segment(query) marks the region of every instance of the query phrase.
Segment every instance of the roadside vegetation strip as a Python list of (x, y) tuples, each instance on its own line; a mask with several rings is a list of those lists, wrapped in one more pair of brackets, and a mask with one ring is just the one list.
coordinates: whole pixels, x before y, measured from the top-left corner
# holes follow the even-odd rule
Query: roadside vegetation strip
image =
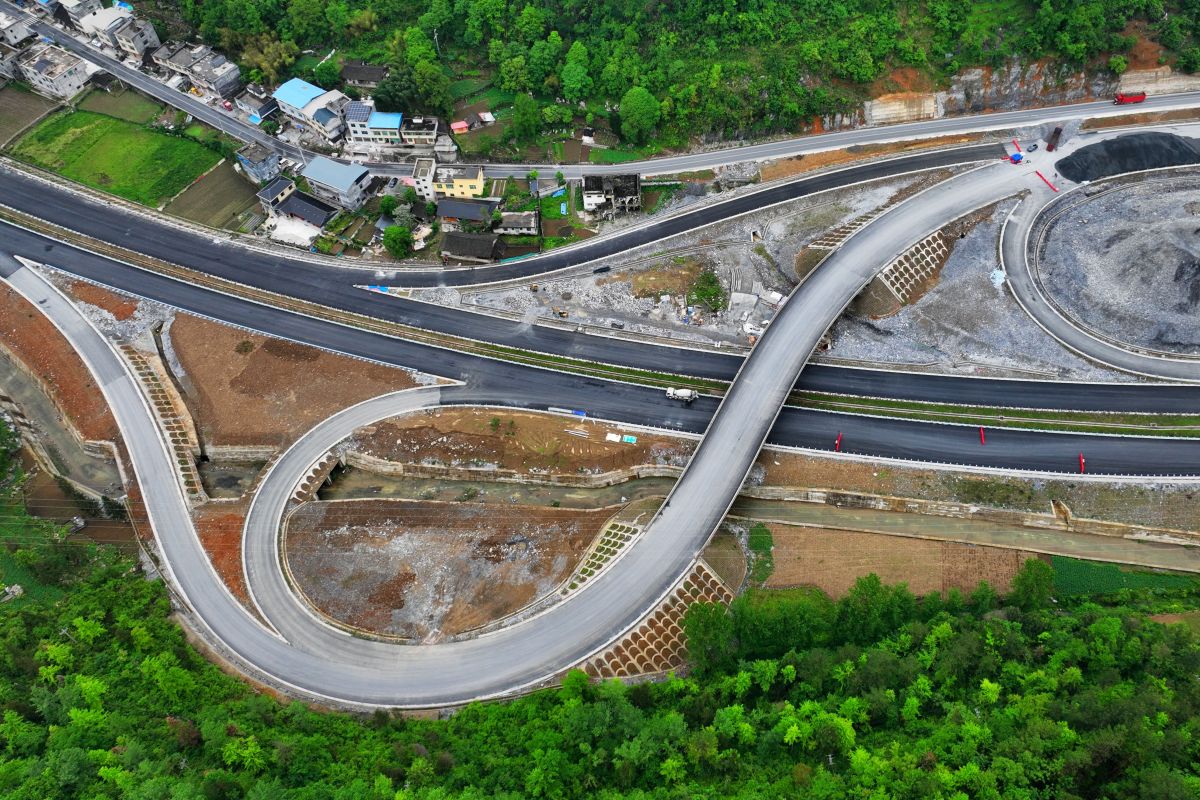
[(1200, 437), (1200, 415), (1065, 411), (1007, 408), (943, 404), (844, 396), (810, 392), (803, 392), (790, 395), (789, 404), (813, 409), (934, 422), (1054, 431), (1130, 435), (1180, 437)]
[(221, 160), (218, 153), (194, 141), (160, 132), (114, 117), (87, 111), (58, 112), (40, 123), (11, 147), (11, 155), (87, 185), (153, 208), (176, 195)]

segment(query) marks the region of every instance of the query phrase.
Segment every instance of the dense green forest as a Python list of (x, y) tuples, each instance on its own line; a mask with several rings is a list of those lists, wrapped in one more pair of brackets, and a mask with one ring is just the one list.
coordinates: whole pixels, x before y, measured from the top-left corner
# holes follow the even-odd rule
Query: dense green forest
[[(536, 98), (536, 105), (526, 102), (525, 127), (512, 135), (533, 136), (532, 127), (562, 125), (586, 102), (588, 112), (606, 119), (614, 111), (613, 128), (630, 140), (680, 142), (698, 135), (740, 136), (794, 130), (817, 116), (848, 109), (862, 97), (864, 87), (898, 67), (912, 67), (937, 79), (970, 65), (998, 64), (1008, 57), (1053, 57), (1072, 69), (1088, 65), (1124, 70), (1123, 54), (1135, 43), (1133, 23), (1166, 46), (1186, 69), (1200, 69), (1200, 4), (1192, 0), (924, 0), (840, 0), (836, 2), (764, 0), (263, 0), (178, 0), (184, 16), (206, 40), (232, 51), (255, 76), (272, 82), (290, 73), (301, 50), (339, 48), (340, 53), (394, 65), (394, 77), (383, 89), (385, 104), (406, 111), (446, 112), (457, 95), (453, 90), (458, 77), (486, 75), (502, 92)], [(337, 81), (335, 63), (314, 75), (327, 84)]]
[(369, 717), (323, 712), (257, 694), (197, 656), (171, 621), (165, 589), (112, 550), (58, 540), (52, 528), (26, 518), (16, 493), (9, 446), (2, 466), (7, 479), (0, 560), (5, 580), (24, 584), (27, 595), (0, 606), (0, 798), (132, 798), (136, 800), (555, 798), (1183, 798), (1200, 796), (1200, 646), (1186, 627), (1149, 622), (1144, 611), (1193, 609), (1200, 600), (1196, 582), (1175, 577), (1156, 588), (1122, 589), (1103, 600), (1066, 594), (1045, 562), (1029, 561), (1009, 597), (1000, 598), (984, 584), (970, 596), (914, 598), (904, 587), (885, 587), (871, 575), (838, 603), (814, 592), (756, 592), (726, 608), (696, 605), (686, 620), (696, 668), (692, 676), (636, 685), (593, 683), (573, 672), (560, 688), (507, 703), (473, 705), (444, 720), (408, 719), (381, 711)]

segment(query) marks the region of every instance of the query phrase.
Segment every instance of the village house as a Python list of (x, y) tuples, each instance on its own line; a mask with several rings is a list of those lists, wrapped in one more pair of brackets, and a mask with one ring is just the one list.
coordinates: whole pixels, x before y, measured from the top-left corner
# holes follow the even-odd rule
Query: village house
[(360, 208), (366, 200), (368, 186), (371, 182), (370, 172), (362, 166), (344, 164), (319, 156), (310, 160), (301, 173), (308, 183), (314, 196), (350, 211)]
[(484, 189), (484, 179), (483, 168), (479, 166), (471, 167), (437, 167), (434, 178), (434, 189), (438, 194), (454, 198), (468, 198), (480, 196)]
[(342, 66), (340, 75), (344, 84), (358, 88), (374, 89), (387, 77), (388, 68), (384, 66), (369, 64), (359, 60), (349, 60)]
[(485, 263), (502, 256), (503, 246), (495, 234), (472, 234), (455, 231), (445, 234), (442, 246), (442, 255), (444, 259), (450, 258), (462, 261)]
[(404, 119), (400, 127), (401, 141), (407, 146), (431, 147), (437, 142), (439, 123), (436, 117), (415, 117)]
[(0, 41), (13, 47), (33, 35), (30, 29), (24, 21), (0, 10)]
[(446, 198), (438, 202), (437, 211), (439, 218), (448, 222), (470, 222), (478, 224), (490, 224), (494, 212), (499, 205), (499, 200), (481, 200)]
[(59, 0), (58, 5), (67, 15), (72, 23), (79, 28), (81, 20), (89, 14), (102, 8), (101, 0)]
[(494, 229), (497, 234), (514, 235), (537, 235), (540, 229), (539, 224), (539, 214), (537, 210), (525, 212), (502, 212), (500, 221)]
[(145, 53), (160, 47), (160, 41), (152, 23), (146, 20), (136, 18), (127, 20), (115, 30), (116, 46), (124, 52), (140, 60), (144, 59)]
[(241, 94), (234, 101), (237, 108), (247, 114), (252, 123), (257, 124), (279, 109), (275, 100), (261, 85), (254, 83), (249, 83)]
[(346, 108), (345, 116), (349, 141), (357, 145), (397, 145), (401, 143), (401, 136), (400, 132), (403, 115), (399, 113), (375, 111), (373, 104), (357, 101), (351, 101)]
[(233, 96), (241, 85), (240, 71), (236, 64), (230, 61), (223, 55), (214, 51), (206, 45), (191, 46), (176, 42), (168, 42), (154, 50), (151, 57), (153, 63), (163, 69), (187, 78), (199, 90), (225, 98)]
[(284, 177), (278, 177), (256, 194), (267, 216), (282, 216), (299, 219), (321, 229), (337, 212), (336, 208), (313, 197), (297, 190), (294, 182)]
[(237, 160), (247, 176), (253, 181), (261, 183), (273, 180), (280, 174), (281, 166), (279, 154), (257, 143), (249, 143), (238, 150), (236, 154)]
[(427, 202), (433, 202), (437, 199), (433, 183), (435, 174), (436, 162), (430, 158), (420, 158), (415, 161), (413, 172), (413, 186), (419, 196)]
[(346, 128), (344, 113), (351, 100), (340, 91), (322, 89), (298, 78), (293, 78), (277, 88), (273, 95), (281, 111), (303, 129), (313, 130), (329, 142), (335, 141), (342, 136)]
[(591, 212), (603, 208), (613, 211), (627, 212), (641, 208), (641, 197), (640, 176), (636, 174), (621, 174), (617, 175), (588, 175), (583, 177), (583, 192), (582, 197), (584, 211)]
[(17, 62), (20, 51), (16, 48), (4, 42), (0, 42), (0, 79), (4, 78), (13, 79), (19, 76)]
[(57, 46), (38, 44), (25, 51), (16, 61), (21, 75), (36, 91), (58, 99), (70, 99), (82, 90), (88, 79), (87, 67), (84, 61)]

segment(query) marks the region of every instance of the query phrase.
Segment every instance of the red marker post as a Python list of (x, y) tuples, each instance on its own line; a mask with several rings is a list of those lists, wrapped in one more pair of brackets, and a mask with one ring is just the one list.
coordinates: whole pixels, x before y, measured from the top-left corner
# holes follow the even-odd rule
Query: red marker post
[(1053, 192), (1058, 193), (1059, 189), (1052, 183), (1039, 171), (1035, 171), (1035, 174), (1045, 182), (1053, 191)]
[(840, 452), (843, 436), (842, 432), (839, 432), (836, 438), (835, 443), (835, 452)]
[(979, 429), (979, 436), (981, 445), (986, 445), (985, 432), (984, 427), (980, 426)]
[(1085, 473), (1086, 464), (1084, 456), (1081, 452), (1079, 455), (1079, 473), (1081, 474)]
[(1014, 146), (1017, 152), (1022, 152), (1022, 150), (1016, 138), (1012, 139), (1013, 146)]

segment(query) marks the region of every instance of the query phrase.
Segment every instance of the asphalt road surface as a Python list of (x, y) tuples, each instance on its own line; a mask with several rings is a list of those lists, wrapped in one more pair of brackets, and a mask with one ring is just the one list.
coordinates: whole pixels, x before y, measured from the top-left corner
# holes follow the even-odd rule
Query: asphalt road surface
[[(971, 115), (828, 133), (692, 154), (623, 163), (617, 169), (649, 175), (695, 171), (743, 161), (765, 160), (884, 141), (893, 141), (1058, 123), (1066, 120), (1131, 112), (1129, 106), (1115, 107), (1110, 100), (1042, 108)], [(83, 58), (101, 66), (125, 82), (243, 141), (256, 141), (297, 162), (315, 155), (276, 139), (222, 109), (208, 105), (110, 57), (35, 17), (34, 31), (49, 38)], [(484, 165), (489, 177), (524, 176), (529, 170), (562, 171), (569, 178), (614, 172), (614, 165), (531, 164), (517, 165)], [(1135, 109), (1137, 113), (1200, 106), (1200, 91), (1150, 97)], [(371, 172), (381, 175), (411, 175), (412, 165), (370, 163)], [(24, 18), (31, 16), (5, 0), (0, 0), (0, 8)]]
[[(1174, 381), (1200, 382), (1200, 360), (1151, 355), (1118, 345), (1094, 336), (1064, 313), (1060, 311), (1044, 292), (1033, 274), (1029, 256), (1030, 249), (1038, 246), (1029, 240), (1035, 221), (1057, 195), (1046, 186), (1035, 188), (1011, 213), (1004, 228), (1000, 249), (1007, 282), (1014, 296), (1036, 323), (1066, 347), (1094, 361), (1133, 373)], [(1061, 177), (1058, 182), (1066, 188), (1076, 185)]]
[[(753, 358), (721, 415), (731, 426), (714, 426), (660, 514), (645, 533), (614, 566), (567, 600), (530, 619), (468, 641), (409, 647), (352, 638), (306, 616), (270, 564), (273, 533), (269, 523), (246, 545), (255, 597), (282, 638), (258, 623), (234, 599), (212, 569), (200, 545), (171, 458), (149, 408), (125, 366), (110, 346), (70, 303), (34, 273), (5, 257), (0, 262), (5, 279), (52, 319), (92, 369), (124, 435), (171, 579), (199, 620), (248, 671), (260, 673), (308, 694), (369, 706), (430, 706), (500, 695), (539, 684), (598, 650), (633, 625), (684, 572), (722, 515), (725, 496), (738, 489), (742, 460), (754, 457), (758, 445), (742, 437), (736, 415), (746, 403), (769, 408), (788, 381), (756, 372), (768, 360)], [(354, 427), (401, 411), (436, 403), (453, 390), (459, 401), (488, 402), (495, 397), (487, 390), (464, 387), (454, 390), (430, 388), (385, 396), (346, 410), (308, 434), (280, 459), (275, 469), (282, 477), (256, 498), (268, 520), (281, 511), (296, 476), (323, 453), (329, 442)], [(785, 330), (768, 355), (789, 346), (784, 337), (806, 327), (803, 314), (794, 314), (775, 330)]]
[[(147, 215), (132, 216), (121, 207), (98, 202), (0, 166), (0, 196), (5, 204), (100, 240), (244, 284), (328, 306), (412, 326), (542, 352), (608, 363), (724, 380), (732, 379), (742, 360), (740, 355), (655, 345), (523, 323), (359, 290), (353, 284), (368, 281), (362, 270), (347, 270), (248, 248), (172, 226)], [(1069, 408), (1084, 410), (1189, 413), (1200, 407), (1200, 387), (1095, 384), (1084, 394), (1068, 383), (965, 378), (811, 365), (803, 374), (796, 389), (916, 400), (1006, 407)], [(93, 281), (185, 309), (195, 288), (167, 280), (154, 280), (145, 272), (0, 222), (0, 249), (37, 260), (53, 250), (55, 266)], [(206, 315), (223, 319), (220, 305), (209, 302)], [(430, 371), (428, 358), (418, 357), (409, 366)], [(862, 180), (862, 172), (849, 173)]]

